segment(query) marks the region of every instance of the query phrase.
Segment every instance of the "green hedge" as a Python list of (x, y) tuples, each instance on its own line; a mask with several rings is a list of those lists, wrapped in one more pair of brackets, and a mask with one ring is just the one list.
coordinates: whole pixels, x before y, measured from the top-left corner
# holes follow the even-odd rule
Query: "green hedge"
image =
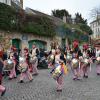
[(0, 29), (8, 30), (12, 30), (16, 29), (16, 24), (15, 26), (16, 20), (16, 13), (15, 9), (14, 9), (11, 7), (2, 3), (0, 3)]
[(50, 36), (55, 36), (56, 35), (55, 32), (55, 27), (52, 21), (53, 20), (51, 20), (46, 17), (40, 17), (37, 22), (33, 21), (35, 22), (25, 22), (22, 28), (22, 32), (29, 33), (38, 34), (36, 35)]
[[(36, 35), (49, 36), (54, 36), (55, 34), (55, 26), (51, 19), (50, 19), (46, 17), (38, 16), (38, 20), (29, 21), (31, 20), (29, 19), (27, 20), (25, 12), (24, 13), (25, 16), (20, 16), (20, 12), (17, 11), (17, 13), (15, 8), (14, 10), (14, 7), (9, 6), (2, 3), (0, 3), (0, 29), (10, 31), (17, 31), (27, 33), (31, 33)], [(34, 18), (34, 15), (31, 15), (32, 19)], [(29, 14), (28, 16), (30, 16)]]

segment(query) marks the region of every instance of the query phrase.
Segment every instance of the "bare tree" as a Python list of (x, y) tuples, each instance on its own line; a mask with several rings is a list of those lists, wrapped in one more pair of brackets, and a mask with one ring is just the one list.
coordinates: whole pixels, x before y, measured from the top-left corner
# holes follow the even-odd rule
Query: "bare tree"
[(100, 6), (96, 7), (91, 10), (90, 16), (94, 19), (100, 19)]

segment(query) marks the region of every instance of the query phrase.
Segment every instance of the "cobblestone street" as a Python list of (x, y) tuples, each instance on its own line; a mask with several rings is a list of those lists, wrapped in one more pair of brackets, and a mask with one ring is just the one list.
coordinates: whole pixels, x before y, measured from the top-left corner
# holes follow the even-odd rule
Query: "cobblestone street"
[(28, 82), (26, 79), (25, 83), (18, 83), (18, 78), (10, 81), (8, 79), (4, 79), (4, 85), (6, 86), (7, 90), (7, 91), (4, 97), (0, 97), (0, 100), (100, 100), (100, 76), (97, 76), (95, 70), (95, 66), (91, 66), (93, 67), (88, 79), (84, 79), (79, 81), (73, 81), (72, 78), (71, 72), (70, 70), (68, 75), (64, 77), (64, 88), (62, 92), (56, 92), (56, 85), (55, 81), (51, 78), (50, 73), (49, 75), (50, 70), (40, 70), (38, 76), (34, 76), (34, 78), (32, 82)]

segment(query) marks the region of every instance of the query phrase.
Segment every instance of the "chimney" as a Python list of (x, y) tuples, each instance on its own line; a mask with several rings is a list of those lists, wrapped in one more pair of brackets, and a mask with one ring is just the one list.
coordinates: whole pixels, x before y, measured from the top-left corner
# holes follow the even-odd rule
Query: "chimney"
[(65, 13), (64, 12), (63, 21), (65, 24), (67, 21)]
[(23, 0), (20, 0), (21, 8), (23, 8)]

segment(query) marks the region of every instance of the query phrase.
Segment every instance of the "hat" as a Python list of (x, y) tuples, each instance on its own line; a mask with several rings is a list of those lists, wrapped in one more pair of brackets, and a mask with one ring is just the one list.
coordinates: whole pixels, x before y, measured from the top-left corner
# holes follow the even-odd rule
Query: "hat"
[(11, 50), (16, 51), (17, 51), (17, 49), (14, 45), (13, 47), (12, 45)]
[(28, 48), (26, 47), (23, 49), (28, 52)]

